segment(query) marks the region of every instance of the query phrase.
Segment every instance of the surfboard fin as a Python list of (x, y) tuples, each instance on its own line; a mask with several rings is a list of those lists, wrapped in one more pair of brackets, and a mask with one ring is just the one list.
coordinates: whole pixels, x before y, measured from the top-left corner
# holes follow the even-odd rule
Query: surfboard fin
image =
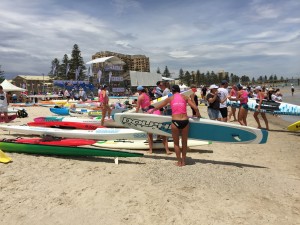
[(12, 159), (5, 154), (1, 149), (0, 151), (0, 162), (3, 163), (8, 163), (12, 161)]
[(232, 135), (233, 138), (237, 141), (241, 142), (241, 140), (239, 136), (240, 135)]

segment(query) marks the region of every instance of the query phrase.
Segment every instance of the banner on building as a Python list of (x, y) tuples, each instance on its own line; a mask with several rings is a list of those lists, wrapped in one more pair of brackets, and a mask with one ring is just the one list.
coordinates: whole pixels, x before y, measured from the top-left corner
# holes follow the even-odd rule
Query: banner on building
[(119, 76), (117, 77), (111, 77), (111, 81), (120, 82), (124, 81), (123, 80), (123, 77)]
[(107, 65), (104, 67), (105, 71), (122, 71), (123, 69), (124, 68), (120, 65)]
[(120, 87), (118, 88), (112, 88), (112, 92), (125, 92), (125, 88)]

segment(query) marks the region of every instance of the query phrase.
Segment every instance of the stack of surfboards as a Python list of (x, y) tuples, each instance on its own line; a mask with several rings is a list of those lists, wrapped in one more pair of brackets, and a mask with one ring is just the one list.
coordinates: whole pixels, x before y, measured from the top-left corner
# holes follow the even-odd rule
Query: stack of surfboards
[[(288, 103), (282, 102), (271, 101), (267, 100), (263, 100), (261, 107), (260, 112), (271, 113), (269, 114), (288, 115), (299, 116), (300, 114), (300, 106)], [(248, 101), (248, 106), (249, 110), (253, 111), (257, 111), (259, 100), (257, 99), (250, 98)], [(238, 107), (240, 106), (240, 102), (238, 101), (232, 101), (228, 100), (227, 103), (228, 106)]]

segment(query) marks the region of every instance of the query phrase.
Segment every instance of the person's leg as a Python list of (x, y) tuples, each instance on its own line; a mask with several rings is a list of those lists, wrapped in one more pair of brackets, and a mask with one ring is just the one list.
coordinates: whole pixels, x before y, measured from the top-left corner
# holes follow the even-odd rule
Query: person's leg
[(258, 125), (259, 130), (261, 127), (261, 126), (258, 116), (259, 112), (254, 112), (254, 114), (253, 115)]
[(267, 131), (268, 130), (269, 130), (268, 120), (265, 113), (261, 113), (261, 115), (265, 123)]
[(248, 111), (249, 110), (245, 109), (244, 117), (243, 118), (243, 122), (246, 127), (247, 125), (247, 119)]
[(245, 117), (244, 113), (245, 109), (241, 106), (239, 109), (238, 117), (238, 121), (240, 124), (241, 125), (245, 125), (244, 122), (244, 115)]
[(233, 121), (237, 121), (236, 112), (236, 108), (235, 107), (231, 107), (231, 112), (234, 119)]
[(151, 154), (152, 154), (153, 146), (153, 134), (152, 133), (148, 133), (147, 137), (148, 136), (149, 149), (148, 153)]
[(112, 111), (109, 105), (107, 105), (108, 119), (111, 117), (111, 111)]
[(164, 145), (166, 152), (167, 155), (169, 155), (173, 153), (169, 150), (168, 143), (168, 138), (166, 136), (162, 136), (163, 145)]
[(182, 162), (180, 149), (179, 144), (179, 136), (180, 132), (178, 128), (172, 123), (171, 126), (173, 142), (174, 142), (174, 149), (176, 154), (177, 160), (177, 164), (175, 165), (180, 166), (181, 166), (181, 162)]
[(186, 161), (187, 145), (188, 135), (189, 127), (189, 123), (185, 128), (181, 130), (182, 135), (181, 139), (182, 145), (182, 157), (181, 166), (185, 166), (186, 165)]
[(107, 109), (106, 111), (106, 107), (104, 104), (102, 107), (102, 115), (101, 122), (101, 126), (104, 126), (104, 122), (106, 113)]

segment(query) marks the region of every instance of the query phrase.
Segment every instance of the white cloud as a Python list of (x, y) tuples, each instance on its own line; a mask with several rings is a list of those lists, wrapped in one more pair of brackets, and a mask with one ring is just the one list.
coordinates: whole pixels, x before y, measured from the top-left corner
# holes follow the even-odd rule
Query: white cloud
[[(83, 9), (84, 2), (74, 0), (70, 8), (71, 1), (59, 2), (54, 0), (34, 1), (25, 2), (20, 0), (18, 2), (5, 0), (0, 7), (0, 27), (1, 31), (0, 48), (0, 62), (4, 71), (9, 72), (29, 73), (40, 74), (49, 72), (51, 60), (56, 57), (60, 60), (65, 53), (70, 54), (74, 43), (78, 44), (85, 61), (89, 61), (94, 53), (105, 50), (119, 52), (125, 54), (144, 54), (150, 58), (151, 71), (168, 66), (169, 70), (177, 72), (181, 68), (188, 70), (217, 70), (221, 68), (230, 72), (241, 73), (246, 70), (254, 74), (258, 69), (262, 69), (267, 73), (269, 68), (285, 71), (290, 74), (300, 72), (300, 66), (289, 60), (291, 56), (299, 61), (299, 43), (300, 29), (296, 25), (300, 22), (298, 14), (290, 12), (285, 18), (281, 5), (287, 8), (288, 2), (279, 0), (271, 4), (256, 0), (249, 5), (242, 2), (236, 6), (227, 2), (194, 1), (188, 0), (184, 3), (172, 4), (168, 1), (152, 2), (116, 0), (98, 3), (94, 1), (90, 8)], [(293, 5), (295, 12), (299, 11), (299, 5)], [(222, 7), (222, 11), (217, 13), (216, 7)], [(266, 66), (250, 66), (263, 64)], [(18, 66), (14, 63), (18, 61)], [(287, 72), (286, 68), (290, 68)]]

